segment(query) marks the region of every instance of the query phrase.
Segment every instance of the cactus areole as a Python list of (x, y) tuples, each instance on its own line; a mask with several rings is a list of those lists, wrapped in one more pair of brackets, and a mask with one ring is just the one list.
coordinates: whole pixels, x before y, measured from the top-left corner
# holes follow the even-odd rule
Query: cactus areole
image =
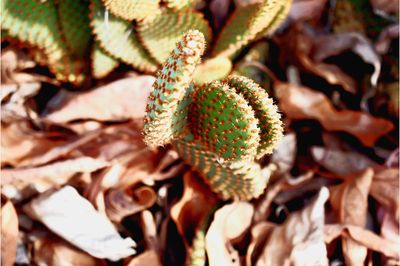
[(186, 33), (167, 59), (158, 73), (154, 85), (154, 89), (149, 98), (144, 121), (144, 135), (146, 144), (151, 147), (161, 146), (171, 143), (183, 159), (202, 175), (213, 191), (217, 193), (224, 199), (249, 199), (259, 196), (264, 191), (269, 177), (264, 175), (260, 167), (254, 160), (272, 152), (278, 141), (282, 136), (282, 125), (277, 108), (264, 90), (250, 79), (240, 76), (230, 76), (220, 81), (215, 81), (197, 86), (193, 82), (193, 72), (200, 61), (205, 48), (205, 40), (203, 34), (196, 30), (191, 30)]

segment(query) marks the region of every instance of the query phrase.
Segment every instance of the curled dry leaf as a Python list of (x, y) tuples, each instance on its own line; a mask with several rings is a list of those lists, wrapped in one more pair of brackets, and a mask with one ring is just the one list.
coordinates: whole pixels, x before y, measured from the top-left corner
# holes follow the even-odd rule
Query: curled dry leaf
[(81, 251), (70, 245), (64, 241), (55, 237), (49, 237), (47, 238), (40, 238), (34, 241), (33, 246), (34, 253), (33, 260), (37, 265), (60, 265), (71, 266), (75, 265), (86, 266), (94, 266), (101, 265), (98, 260), (87, 254)]
[(291, 214), (285, 222), (280, 226), (273, 228), (262, 252), (255, 265), (259, 266), (263, 265), (267, 266), (282, 265), (328, 265), (328, 261), (326, 247), (324, 241), (324, 205), (329, 196), (329, 192), (327, 188), (323, 187), (320, 191), (317, 198), (308, 206), (301, 211)]
[(382, 221), (381, 224), (381, 228), (380, 232), (382, 237), (397, 243), (399, 246), (400, 244), (400, 232), (399, 223), (393, 218), (391, 214), (385, 211), (383, 215)]
[(11, 201), (6, 201), (3, 206), (3, 200), (2, 198), (1, 217), (1, 265), (6, 266), (10, 266), (14, 265), (14, 262), (16, 254), (17, 247), (18, 233), (18, 217), (15, 209)]
[(375, 48), (377, 52), (381, 54), (385, 54), (388, 52), (390, 45), (392, 41), (393, 40), (399, 37), (399, 33), (400, 27), (399, 29), (399, 24), (396, 23), (385, 28), (380, 34), (378, 40), (375, 44)]
[(330, 171), (340, 176), (347, 176), (363, 170), (369, 167), (377, 167), (377, 164), (364, 155), (360, 153), (353, 151), (345, 151), (341, 150), (315, 146), (311, 148), (311, 153), (315, 161)]
[(114, 221), (119, 223), (124, 217), (137, 213), (146, 209), (152, 206), (155, 202), (157, 197), (156, 194), (152, 188), (144, 186), (134, 189), (130, 191), (119, 189), (112, 189), (106, 194), (105, 199), (106, 212), (110, 220)]
[(399, 12), (399, 0), (370, 0), (375, 12), (379, 13), (390, 14), (398, 14)]
[(106, 258), (113, 261), (129, 256), (136, 252), (132, 247), (136, 244), (132, 239), (128, 238), (122, 239), (110, 221), (104, 216), (97, 212), (94, 208), (85, 198), (81, 197), (73, 187), (66, 186), (58, 191), (49, 191), (40, 195), (39, 197), (31, 201), (24, 209), (29, 216), (40, 221), (55, 233), (82, 250), (97, 258)]
[(377, 170), (372, 183), (370, 191), (371, 196), (373, 197), (392, 214), (395, 218), (398, 223), (399, 221), (400, 208), (399, 199), (400, 195), (399, 190), (399, 168), (389, 168), (385, 169)]
[(269, 238), (272, 231), (277, 225), (269, 222), (261, 221), (253, 226), (251, 230), (251, 240), (246, 256), (246, 264), (250, 266), (255, 264), (255, 260), (260, 257), (261, 254)]
[(374, 71), (370, 79), (371, 85), (376, 87), (381, 68), (381, 64), (380, 59), (370, 42), (367, 38), (362, 35), (358, 33), (352, 32), (348, 33), (342, 33), (326, 35), (321, 36), (316, 39), (315, 46), (313, 52), (313, 59), (317, 62), (322, 62), (329, 57), (337, 55), (346, 51), (350, 50), (362, 58), (364, 62), (370, 64), (374, 67)]
[(232, 244), (239, 241), (250, 227), (255, 208), (250, 204), (246, 202), (234, 202), (224, 206), (216, 211), (214, 217), (206, 234), (206, 250), (208, 257), (210, 266), (227, 265), (240, 265), (239, 254), (237, 250), (235, 250)]
[(93, 172), (109, 165), (109, 163), (104, 161), (95, 159), (90, 157), (81, 157), (57, 162), (37, 167), (31, 167), (12, 169), (2, 169), (2, 184), (15, 183), (21, 182), (28, 184), (32, 183), (34, 186), (36, 182), (42, 181), (50, 183), (49, 184), (48, 188), (55, 185), (61, 185), (67, 182), (71, 176), (77, 173)]
[(20, 50), (18, 50), (11, 46), (9, 46), (1, 51), (0, 62), (1, 60), (1, 83), (4, 84), (16, 83), (17, 84), (35, 81), (34, 75), (29, 74), (21, 72), (25, 69), (34, 67), (37, 64), (32, 60), (30, 59), (28, 55)]
[(117, 121), (129, 119), (141, 119), (144, 115), (148, 97), (152, 89), (152, 85), (155, 79), (153, 76), (141, 75), (143, 76), (125, 78), (87, 92), (77, 93), (62, 91), (49, 102), (45, 112), (44, 118), (49, 121), (56, 123), (65, 123), (73, 120), (82, 119), (90, 119), (102, 121)]
[(358, 111), (346, 110), (336, 110), (330, 101), (323, 93), (312, 90), (308, 88), (289, 84), (281, 83), (276, 86), (276, 94), (279, 99), (279, 105), (281, 109), (289, 118), (296, 119), (317, 119), (327, 130), (336, 131), (344, 131), (355, 136), (366, 146), (373, 146), (376, 140), (390, 131), (394, 128), (393, 124), (389, 121), (382, 118), (375, 117), (369, 114)]
[(271, 162), (277, 165), (277, 173), (283, 174), (284, 173), (288, 173), (292, 167), (293, 167), (296, 156), (297, 148), (296, 134), (294, 133), (288, 133), (281, 139), (277, 147), (271, 157)]
[(2, 123), (1, 129), (2, 133), (1, 140), (1, 165), (24, 166), (30, 165), (32, 158), (36, 156), (40, 157), (54, 147), (63, 143), (63, 141), (54, 141), (47, 138), (45, 134), (36, 132), (32, 129), (27, 121), (19, 121), (7, 125)]
[[(366, 226), (368, 202), (368, 196), (374, 174), (374, 172), (370, 167), (368, 169), (348, 180), (342, 184), (332, 188), (330, 201), (333, 208), (337, 214), (340, 223), (355, 225), (362, 227)], [(344, 238), (342, 241), (343, 254), (347, 265), (363, 265), (367, 254), (367, 249), (363, 246), (351, 239)]]
[(383, 238), (368, 230), (358, 226), (342, 224), (329, 224), (324, 227), (325, 240), (327, 244), (331, 242), (338, 237), (341, 236), (348, 239), (351, 239), (356, 242), (361, 246), (367, 247), (368, 249), (376, 251), (381, 253), (386, 256), (396, 258), (400, 258), (400, 244), (390, 240)]
[(217, 196), (213, 194), (205, 184), (200, 181), (199, 177), (196, 177), (194, 172), (189, 171), (184, 174), (183, 181), (184, 188), (183, 189), (183, 194), (180, 200), (172, 206), (170, 214), (177, 227), (179, 232), (184, 239), (186, 243), (188, 246), (196, 232), (212, 210), (217, 202)]
[(289, 16), (292, 20), (297, 21), (307, 20), (314, 19), (318, 19), (321, 15), (325, 7), (327, 0), (294, 0), (292, 6), (290, 10)]
[[(25, 104), (28, 99), (36, 95), (41, 87), (41, 83), (23, 83), (21, 84), (14, 84), (2, 85), (2, 99), (1, 110), (2, 114), (1, 117), (1, 121), (5, 123), (11, 123), (17, 120), (26, 119), (37, 116), (35, 112), (29, 109), (29, 107)], [(8, 98), (7, 102), (2, 100)]]

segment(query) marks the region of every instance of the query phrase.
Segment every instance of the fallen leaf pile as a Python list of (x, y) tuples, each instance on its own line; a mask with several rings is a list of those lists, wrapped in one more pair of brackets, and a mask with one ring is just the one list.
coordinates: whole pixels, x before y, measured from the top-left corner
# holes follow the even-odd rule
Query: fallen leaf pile
[[(268, 186), (260, 197), (249, 201), (222, 201), (178, 155), (170, 146), (151, 149), (144, 144), (142, 130), (147, 100), (152, 90), (154, 76), (133, 71), (123, 64), (105, 78), (89, 80), (79, 87), (57, 81), (46, 68), (37, 64), (26, 50), (7, 41), (2, 42), (1, 67), (1, 265), (126, 265), (130, 266), (171, 265), (243, 265), (252, 266), (321, 265), (400, 265), (399, 125), (398, 66), (399, 47), (398, 0), (294, 0), (289, 16), (274, 34), (258, 36), (257, 40), (240, 51), (232, 62), (231, 73), (240, 73), (260, 82), (278, 105), (285, 127), (285, 135), (272, 155), (261, 158), (258, 162), (272, 173)], [(218, 33), (235, 8), (243, 8), (260, 1), (238, 0), (198, 1), (199, 9), (209, 17), (214, 31)], [(343, 4), (358, 5), (363, 5), (343, 15)]]

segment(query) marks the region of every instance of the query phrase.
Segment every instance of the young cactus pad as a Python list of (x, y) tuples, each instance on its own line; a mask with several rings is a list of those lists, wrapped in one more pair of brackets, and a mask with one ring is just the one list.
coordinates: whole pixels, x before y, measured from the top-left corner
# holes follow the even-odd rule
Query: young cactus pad
[(271, 152), (282, 135), (282, 127), (279, 114), (276, 107), (263, 89), (247, 78), (238, 76), (232, 76), (220, 81), (215, 81), (198, 86), (191, 83), (195, 66), (200, 63), (200, 58), (204, 50), (204, 38), (201, 32), (192, 30), (185, 34), (182, 41), (178, 42), (177, 46), (165, 63), (154, 84), (154, 90), (149, 98), (144, 126), (144, 134), (146, 143), (150, 146), (158, 146), (171, 143), (183, 159), (202, 175), (211, 188), (224, 199), (250, 199), (258, 196), (263, 192), (269, 177), (253, 159)]

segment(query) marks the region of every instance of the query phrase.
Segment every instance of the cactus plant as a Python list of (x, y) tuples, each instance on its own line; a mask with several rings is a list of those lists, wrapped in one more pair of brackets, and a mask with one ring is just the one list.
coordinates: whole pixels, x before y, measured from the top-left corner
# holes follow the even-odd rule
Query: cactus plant
[(159, 0), (145, 0), (147, 1), (139, 0), (102, 0), (106, 8), (111, 11), (114, 15), (127, 20), (131, 20), (135, 19), (140, 20), (147, 18), (147, 17), (157, 15), (160, 11), (159, 4)]
[(187, 32), (166, 61), (158, 75), (148, 103), (144, 126), (144, 134), (146, 143), (150, 146), (158, 146), (172, 143), (182, 158), (201, 174), (214, 191), (224, 199), (234, 198), (239, 199), (248, 199), (259, 196), (265, 188), (268, 178), (254, 159), (272, 151), (282, 134), (282, 127), (279, 114), (276, 107), (266, 93), (258, 85), (243, 77), (232, 76), (220, 81), (215, 81), (198, 86), (192, 84), (193, 72), (201, 57), (204, 50), (205, 42), (203, 34), (196, 30), (192, 30)]

